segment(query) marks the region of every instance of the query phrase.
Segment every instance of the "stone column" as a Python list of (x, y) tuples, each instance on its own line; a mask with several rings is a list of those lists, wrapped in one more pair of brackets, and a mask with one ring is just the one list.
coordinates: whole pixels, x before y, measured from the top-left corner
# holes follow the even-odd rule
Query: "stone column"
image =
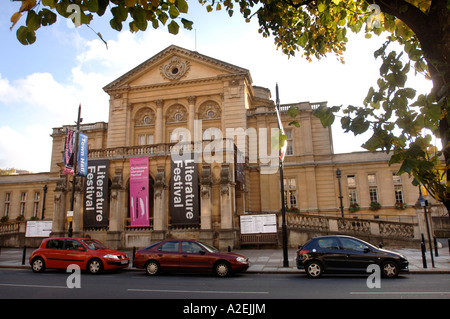
[(164, 166), (158, 166), (154, 186), (154, 211), (153, 224), (153, 228), (155, 232), (161, 232), (163, 237), (163, 233), (167, 230), (167, 223), (165, 199), (165, 192), (166, 188), (165, 177), (165, 170)]
[(221, 226), (219, 232), (219, 249), (223, 250), (230, 246), (232, 249), (234, 246), (234, 240), (235, 234), (233, 227), (233, 222), (234, 194), (232, 178), (231, 166), (228, 164), (222, 164), (220, 179), (220, 206)]
[(127, 193), (123, 186), (123, 168), (116, 168), (114, 177), (113, 178), (111, 188), (109, 208), (109, 229), (107, 233), (107, 243), (109, 247), (116, 249), (120, 249), (122, 245), (122, 234), (124, 230), (124, 215), (127, 211), (123, 208), (126, 202), (126, 197)]
[(83, 226), (83, 218), (82, 214), (83, 204), (83, 191), (82, 180), (81, 176), (76, 178), (75, 189), (74, 211), (73, 214), (73, 236), (76, 237), (81, 235)]
[(195, 111), (195, 105), (196, 97), (194, 96), (190, 96), (187, 98), (188, 102), (189, 111), (188, 118), (188, 128), (190, 132), (191, 136), (191, 140), (193, 140), (194, 136), (194, 129)]
[(200, 193), (201, 191), (201, 230), (210, 230), (212, 227), (212, 214), (211, 191), (212, 180), (211, 171), (211, 165), (207, 164), (202, 166)]
[(61, 175), (57, 182), (56, 187), (54, 193), (54, 206), (53, 217), (52, 230), (51, 237), (60, 237), (65, 236), (66, 207), (67, 180), (65, 175)]
[(155, 101), (157, 108), (156, 112), (155, 129), (155, 144), (158, 144), (163, 143), (163, 112), (162, 107), (163, 109), (164, 101), (162, 100), (157, 100)]

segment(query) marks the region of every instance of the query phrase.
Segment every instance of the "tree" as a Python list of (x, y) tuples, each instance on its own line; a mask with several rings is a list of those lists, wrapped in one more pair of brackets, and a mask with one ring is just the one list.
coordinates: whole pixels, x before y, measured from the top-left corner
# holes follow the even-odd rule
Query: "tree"
[[(265, 37), (273, 36), (276, 46), (289, 56), (294, 56), (299, 52), (309, 61), (333, 54), (344, 64), (343, 55), (346, 48), (348, 30), (356, 33), (363, 32), (367, 38), (376, 35), (387, 34), (386, 42), (374, 55), (382, 61), (377, 87), (370, 88), (362, 106), (332, 107), (322, 107), (314, 112), (325, 126), (333, 124), (337, 113), (341, 115), (341, 125), (346, 131), (361, 134), (369, 130), (374, 133), (363, 146), (369, 150), (382, 150), (392, 153), (390, 163), (402, 163), (399, 173), (407, 173), (415, 177), (414, 183), (424, 185), (430, 193), (450, 210), (450, 126), (449, 77), (450, 41), (449, 24), (450, 0), (223, 0), (198, 0), (209, 12), (223, 9), (231, 16), (238, 10), (246, 20), (257, 19), (259, 23), (259, 32)], [(110, 21), (111, 28), (121, 31), (124, 22), (128, 21), (130, 32), (145, 31), (150, 23), (154, 29), (166, 25), (170, 33), (177, 34), (181, 23), (184, 28), (191, 29), (193, 22), (182, 17), (188, 10), (188, 0), (22, 0), (22, 7), (11, 18), (14, 27), (23, 13), (27, 13), (25, 24), (17, 29), (17, 38), (23, 44), (31, 44), (36, 41), (35, 31), (42, 26), (50, 25), (56, 21), (57, 15), (72, 19), (76, 25), (87, 24), (96, 16), (102, 16), (108, 8), (113, 17)], [(414, 89), (405, 87), (407, 77), (411, 67), (430, 78), (433, 83), (433, 91), (417, 96)], [(425, 128), (442, 140), (442, 151), (437, 151), (431, 143), (431, 135), (423, 133)], [(391, 49), (391, 43), (398, 43), (403, 49), (402, 53)], [(289, 111), (295, 117), (296, 109)]]

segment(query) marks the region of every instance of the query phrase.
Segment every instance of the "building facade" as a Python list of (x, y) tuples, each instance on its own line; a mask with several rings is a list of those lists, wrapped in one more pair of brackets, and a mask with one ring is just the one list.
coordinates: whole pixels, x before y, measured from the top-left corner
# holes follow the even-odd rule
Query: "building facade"
[[(52, 220), (51, 236), (67, 235), (70, 219), (74, 235), (89, 235), (117, 248), (144, 247), (155, 241), (171, 237), (193, 237), (222, 248), (239, 246), (240, 216), (265, 212), (279, 215), (281, 207), (281, 190), (278, 149), (273, 147), (273, 137), (278, 131), (278, 123), (270, 89), (253, 86), (249, 70), (176, 46), (170, 46), (104, 87), (110, 98), (108, 121), (81, 125), (80, 131), (88, 136), (88, 176), (77, 179), (72, 193), (72, 176), (64, 174), (63, 150), (68, 126), (53, 128), (53, 144), (50, 173), (0, 176), (0, 214), (6, 226), (6, 220)], [(288, 126), (292, 118), (286, 113), (291, 105), (281, 105), (281, 117), (287, 138), (286, 154), (283, 166), (283, 180), (285, 204), (288, 214), (302, 214), (402, 220), (414, 219), (417, 211), (412, 207), (420, 194), (407, 175), (396, 176), (398, 166), (388, 166), (389, 155), (381, 152), (363, 152), (334, 154), (331, 128), (324, 128), (312, 112), (322, 103), (301, 102), (293, 104), (301, 110), (296, 118), (301, 127)]]

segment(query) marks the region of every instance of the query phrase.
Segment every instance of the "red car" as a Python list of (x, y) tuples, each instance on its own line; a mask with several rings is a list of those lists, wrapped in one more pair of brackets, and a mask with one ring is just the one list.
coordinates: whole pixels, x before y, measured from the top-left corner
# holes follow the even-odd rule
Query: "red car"
[(104, 270), (109, 270), (127, 267), (129, 263), (129, 258), (125, 253), (108, 248), (98, 241), (90, 238), (48, 238), (43, 240), (39, 248), (32, 253), (30, 257), (29, 262), (34, 272), (43, 272), (46, 268), (51, 269), (67, 269), (68, 266), (74, 264), (79, 266), (81, 270), (87, 270), (94, 275)]
[(195, 240), (183, 239), (172, 239), (159, 242), (140, 250), (135, 253), (134, 266), (137, 268), (144, 268), (148, 275), (155, 275), (162, 271), (206, 271), (213, 272), (221, 277), (225, 277), (234, 272), (243, 272), (247, 270), (249, 266), (248, 258), (242, 255), (231, 253), (220, 252), (216, 248)]

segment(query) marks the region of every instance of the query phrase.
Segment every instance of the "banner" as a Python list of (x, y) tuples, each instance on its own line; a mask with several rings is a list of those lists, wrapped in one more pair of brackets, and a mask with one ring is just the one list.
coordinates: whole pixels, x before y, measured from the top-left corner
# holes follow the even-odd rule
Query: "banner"
[(77, 175), (80, 176), (86, 177), (87, 176), (88, 164), (88, 138), (87, 134), (79, 133), (79, 144), (78, 151), (77, 170)]
[(73, 175), (73, 170), (74, 160), (73, 156), (74, 144), (74, 133), (75, 133), (72, 129), (66, 128), (66, 133), (64, 149), (64, 167), (65, 165), (64, 173), (66, 174)]
[(84, 202), (83, 226), (95, 228), (103, 227), (107, 227), (109, 224), (108, 211), (109, 213), (109, 177), (108, 179), (109, 164), (109, 160), (90, 160), (87, 169), (87, 173), (84, 184), (85, 191)]
[(198, 173), (198, 167), (194, 160), (195, 153), (189, 155), (177, 157), (171, 156), (171, 174), (170, 197), (170, 202), (171, 224), (175, 225), (200, 224), (199, 208), (199, 196)]
[(149, 168), (148, 156), (142, 158), (130, 158), (130, 222), (132, 227), (149, 227)]

